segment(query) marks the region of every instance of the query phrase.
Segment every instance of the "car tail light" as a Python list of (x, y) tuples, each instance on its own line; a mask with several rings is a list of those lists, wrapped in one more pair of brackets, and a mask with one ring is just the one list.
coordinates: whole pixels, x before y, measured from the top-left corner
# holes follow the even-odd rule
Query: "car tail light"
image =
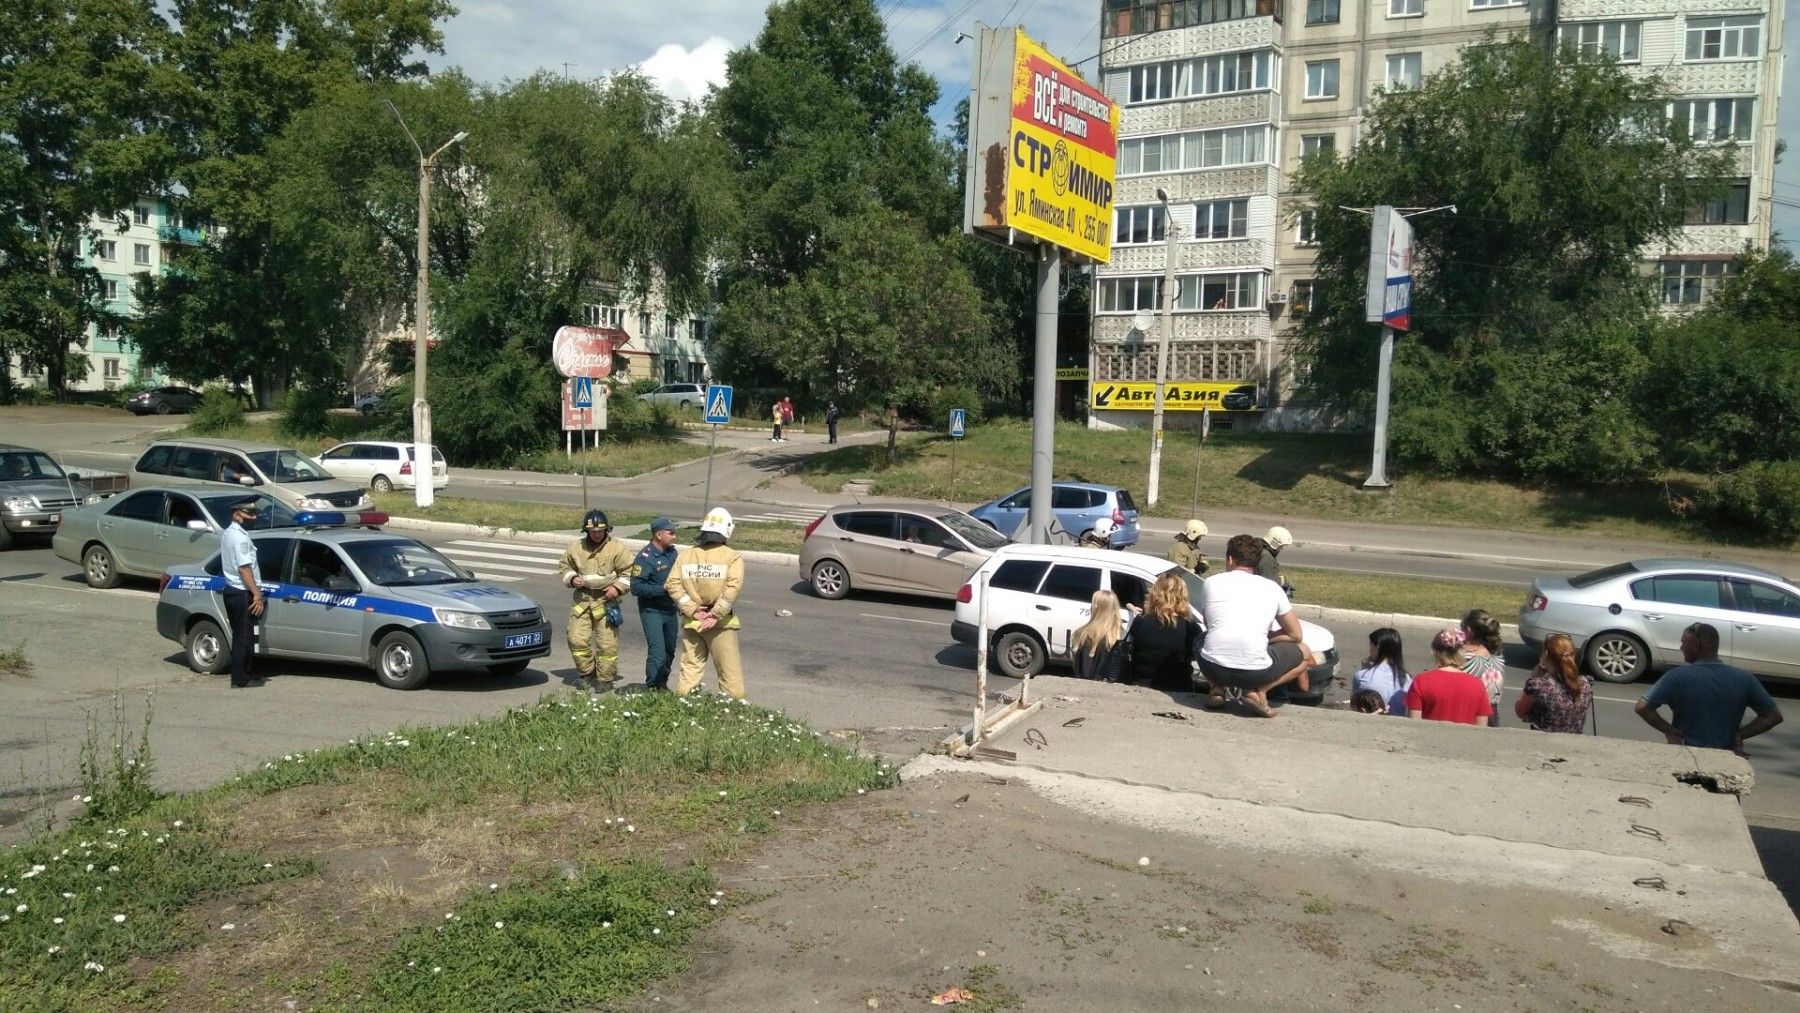
[(972, 583), (966, 583), (959, 589), (956, 600), (959, 604), (968, 604), (972, 602), (973, 596), (973, 587)]
[(159, 595), (165, 591), (171, 580), (171, 575), (166, 572), (159, 575)]
[(1122, 510), (1115, 506), (1112, 512), (1112, 520), (1115, 525), (1123, 525), (1126, 519)]
[(824, 520), (826, 515), (822, 514), (805, 527), (803, 533), (803, 540), (812, 536), (814, 532)]
[(1530, 611), (1541, 612), (1547, 608), (1548, 600), (1543, 594), (1534, 592), (1529, 597), (1527, 603), (1527, 607)]
[(390, 519), (389, 514), (381, 511), (361, 511), (358, 515), (358, 522), (361, 526), (370, 527), (379, 527), (388, 523)]
[(401, 463), (399, 470), (399, 475), (412, 475), (412, 464), (411, 460), (406, 460)]

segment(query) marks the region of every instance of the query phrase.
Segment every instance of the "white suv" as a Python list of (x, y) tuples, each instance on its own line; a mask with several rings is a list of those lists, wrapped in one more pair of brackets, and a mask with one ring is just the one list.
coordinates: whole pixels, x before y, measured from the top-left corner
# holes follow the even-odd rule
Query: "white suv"
[[(998, 549), (959, 591), (951, 633), (960, 644), (975, 645), (979, 610), (976, 589), (984, 572), (987, 577), (988, 600), (987, 616), (996, 667), (1013, 678), (1040, 673), (1048, 662), (1070, 663), (1069, 639), (1089, 618), (1093, 593), (1104, 588), (1112, 591), (1122, 603), (1142, 606), (1149, 588), (1162, 573), (1175, 568), (1187, 584), (1192, 619), (1204, 623), (1197, 604), (1201, 601), (1201, 578), (1167, 560), (1147, 555), (1063, 545), (1011, 544)], [(1318, 661), (1308, 673), (1312, 690), (1306, 694), (1291, 693), (1289, 699), (1317, 702), (1329, 693), (1338, 660), (1333, 635), (1323, 627), (1302, 620), (1304, 642)]]

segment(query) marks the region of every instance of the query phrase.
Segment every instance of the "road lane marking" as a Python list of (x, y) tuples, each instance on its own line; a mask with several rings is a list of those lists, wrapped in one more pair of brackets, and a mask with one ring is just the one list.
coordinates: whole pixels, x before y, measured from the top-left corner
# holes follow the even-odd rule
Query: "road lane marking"
[(97, 589), (83, 586), (77, 587), (65, 587), (58, 584), (40, 583), (26, 583), (18, 585), (25, 588), (57, 590), (74, 593), (119, 595), (154, 599), (160, 597), (158, 592), (129, 588)]
[(475, 540), (455, 540), (446, 544), (457, 546), (467, 546), (479, 548), (505, 549), (510, 551), (545, 554), (556, 557), (560, 557), (564, 550), (556, 547), (535, 545), (531, 544)]
[(481, 580), (499, 582), (521, 582), (527, 578), (519, 576), (513, 576), (498, 574), (486, 573), (476, 570), (475, 573)]
[(556, 562), (547, 558), (543, 559), (523, 557), (513, 553), (508, 553), (468, 549), (453, 547), (445, 547), (441, 550), (446, 555), (454, 558), (499, 559), (517, 562), (525, 562), (538, 563), (544, 565), (552, 565)]
[(536, 576), (554, 576), (556, 571), (535, 567), (514, 565), (505, 563), (491, 562), (484, 560), (472, 560), (465, 563), (468, 567), (479, 572), (489, 570), (497, 570), (503, 572), (528, 574)]
[(937, 626), (942, 625), (942, 620), (926, 620), (877, 614), (859, 613), (858, 616), (869, 618)]

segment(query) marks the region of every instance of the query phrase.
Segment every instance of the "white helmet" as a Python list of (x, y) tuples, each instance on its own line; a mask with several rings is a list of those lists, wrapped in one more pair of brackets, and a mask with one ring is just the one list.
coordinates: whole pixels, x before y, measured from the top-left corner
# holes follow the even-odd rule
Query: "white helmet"
[(1117, 526), (1112, 519), (1103, 517), (1097, 520), (1092, 529), (1092, 535), (1101, 538), (1109, 538), (1115, 531)]
[(1184, 530), (1185, 537), (1191, 541), (1197, 541), (1209, 534), (1209, 528), (1204, 522), (1198, 519), (1190, 519), (1186, 524)]
[(1263, 539), (1270, 547), (1278, 550), (1293, 545), (1295, 541), (1292, 535), (1286, 527), (1277, 525), (1270, 527)]
[(728, 541), (731, 537), (735, 527), (735, 523), (729, 511), (723, 508), (715, 508), (707, 513), (700, 527), (701, 533), (715, 533)]

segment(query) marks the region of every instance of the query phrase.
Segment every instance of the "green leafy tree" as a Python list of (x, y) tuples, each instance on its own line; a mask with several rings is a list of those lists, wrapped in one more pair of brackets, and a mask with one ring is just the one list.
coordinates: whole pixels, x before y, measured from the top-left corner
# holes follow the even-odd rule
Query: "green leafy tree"
[(0, 7), (0, 356), (28, 361), (45, 369), (47, 386), (59, 396), (85, 372), (85, 359), (70, 352), (71, 345), (84, 346), (89, 325), (113, 322), (101, 298), (99, 275), (81, 259), (95, 216), (112, 216), (131, 204), (145, 181), (154, 178), (168, 155), (163, 139), (147, 129), (171, 79), (149, 56), (167, 33), (153, 6), (134, 0), (11, 0)]
[[(1301, 331), (1317, 388), (1340, 409), (1366, 410), (1371, 402), (1379, 333), (1362, 317), (1369, 219), (1347, 207), (1457, 208), (1415, 220), (1413, 330), (1402, 338), (1396, 354), (1392, 422), (1397, 457), (1441, 469), (1481, 468), (1528, 476), (1618, 477), (1654, 466), (1650, 435), (1633, 408), (1643, 366), (1636, 342), (1655, 312), (1638, 264), (1646, 247), (1675, 234), (1688, 207), (1721, 191), (1730, 153), (1698, 147), (1663, 116), (1665, 93), (1658, 80), (1633, 78), (1609, 62), (1573, 59), (1530, 41), (1489, 41), (1413, 90), (1381, 93), (1371, 108), (1364, 139), (1342, 160), (1325, 155), (1307, 160), (1294, 180), (1297, 189), (1313, 194), (1320, 244), (1314, 309)], [(1612, 454), (1582, 434), (1600, 434), (1629, 445)]]

